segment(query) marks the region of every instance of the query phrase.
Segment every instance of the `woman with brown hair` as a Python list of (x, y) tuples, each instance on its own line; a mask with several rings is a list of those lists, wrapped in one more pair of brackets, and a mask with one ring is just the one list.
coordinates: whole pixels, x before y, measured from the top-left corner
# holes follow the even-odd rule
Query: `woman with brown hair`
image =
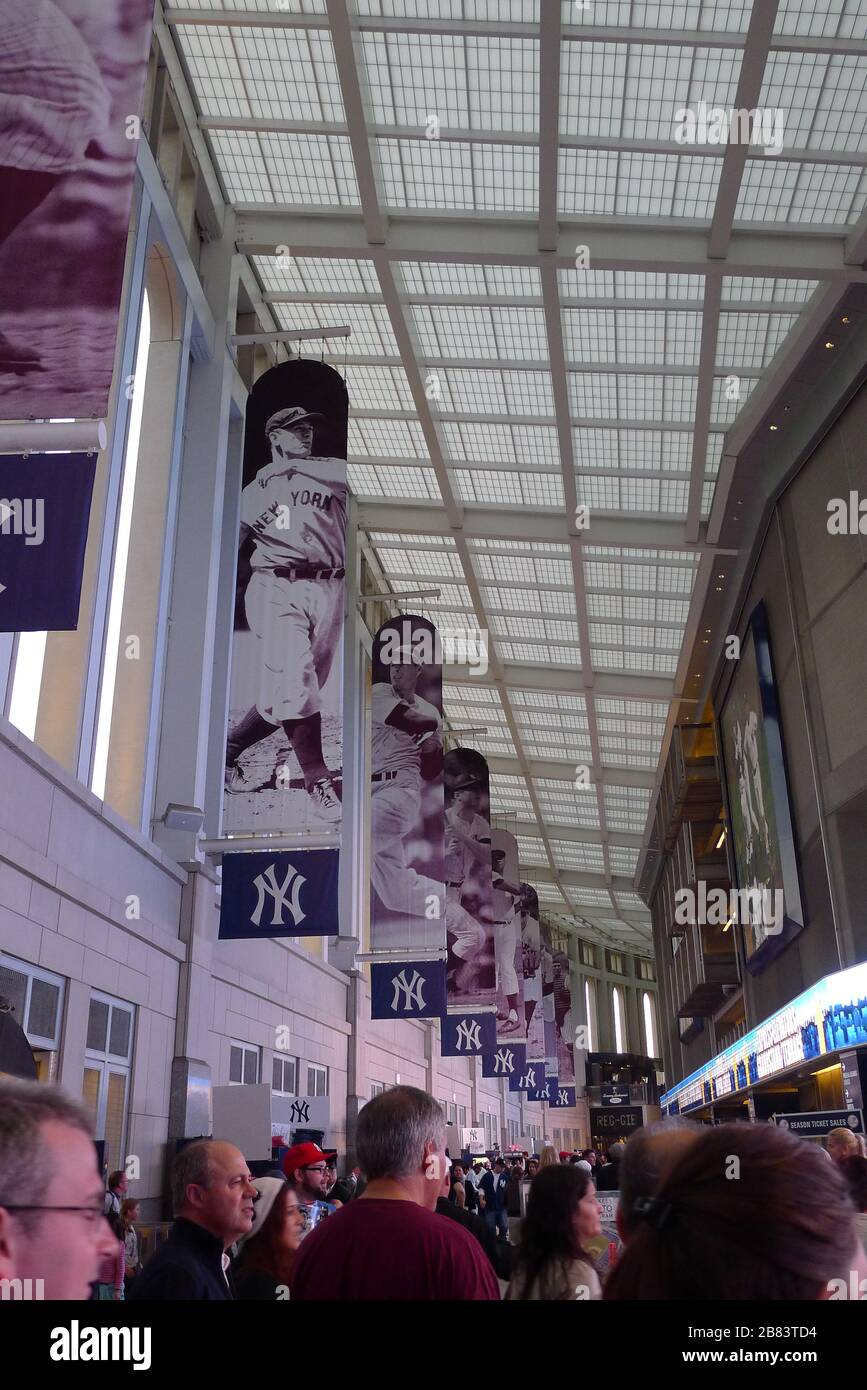
[(271, 1301), (288, 1299), (293, 1262), (305, 1230), (306, 1210), (299, 1203), (296, 1192), (282, 1177), (255, 1178), (253, 1184), (259, 1195), (254, 1201), (253, 1225), (239, 1243), (239, 1254), (232, 1270), (238, 1299), (245, 1301)]
[(552, 1164), (541, 1169), (530, 1186), (515, 1267), (507, 1298), (516, 1301), (538, 1300), (553, 1301), (600, 1300), (601, 1286), (591, 1257), (584, 1249), (584, 1243), (600, 1233), (600, 1215), (594, 1187), (587, 1172), (573, 1165)]
[(810, 1144), (770, 1125), (740, 1123), (715, 1127), (702, 1133), (663, 1177), (656, 1196), (636, 1199), (632, 1215), (638, 1218), (636, 1229), (605, 1286), (605, 1301), (662, 1300), (818, 1300), (829, 1296), (829, 1280), (848, 1279), (850, 1271), (867, 1272), (855, 1231), (852, 1206), (842, 1178)]

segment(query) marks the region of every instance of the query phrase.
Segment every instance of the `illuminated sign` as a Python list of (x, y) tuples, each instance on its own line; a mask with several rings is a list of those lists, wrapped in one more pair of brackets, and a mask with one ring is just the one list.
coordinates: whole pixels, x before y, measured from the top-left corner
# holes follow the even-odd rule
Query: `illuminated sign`
[(867, 1043), (867, 961), (844, 971), (825, 977), (659, 1098), (663, 1114), (682, 1113), (736, 1093), (795, 1066), (841, 1049)]

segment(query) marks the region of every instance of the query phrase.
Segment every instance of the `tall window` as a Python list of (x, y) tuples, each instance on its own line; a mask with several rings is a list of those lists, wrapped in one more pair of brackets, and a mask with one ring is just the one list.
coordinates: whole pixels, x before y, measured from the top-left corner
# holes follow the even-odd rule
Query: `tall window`
[(615, 1050), (619, 1053), (626, 1052), (625, 1039), (625, 1032), (622, 997), (619, 988), (613, 987), (612, 993), (615, 1039)]
[(383, 1093), (388, 1089), (385, 1083), (375, 1082), (370, 1083), (370, 1097), (371, 1099)]
[(328, 1096), (328, 1067), (308, 1063), (307, 1072), (307, 1096)]
[(63, 994), (65, 982), (62, 977), (0, 953), (0, 993), (12, 1007), (12, 1017), (23, 1030), (32, 1049), (39, 1081), (55, 1081), (59, 1049)]
[(644, 992), (642, 1000), (646, 1053), (648, 1057), (653, 1058), (658, 1055), (656, 1043), (656, 1033), (653, 1002), (650, 992)]
[(94, 1117), (94, 1137), (105, 1141), (105, 1161), (110, 1171), (124, 1167), (127, 1113), (133, 1043), (134, 1007), (127, 1003), (94, 991), (90, 996), (83, 1079), (83, 1098)]
[(230, 1048), (229, 1084), (258, 1084), (260, 1073), (260, 1052), (258, 1047), (239, 1041), (231, 1041)]
[(297, 1095), (297, 1080), (298, 1068), (296, 1059), (280, 1055), (273, 1058), (272, 1077), (272, 1091), (276, 1094), (289, 1096), (293, 1097)]
[(595, 987), (594, 982), (587, 978), (584, 985), (585, 1009), (587, 1036), (587, 1051), (596, 1051), (596, 1016)]
[(118, 515), (110, 600), (106, 633), (104, 666), (100, 694), (91, 789), (102, 800), (105, 796), (109, 748), (121, 639), (121, 626), (125, 595), (139, 452), (148, 358), (150, 349), (151, 326), (148, 296), (146, 291), (143, 297), (128, 428), (121, 497)]

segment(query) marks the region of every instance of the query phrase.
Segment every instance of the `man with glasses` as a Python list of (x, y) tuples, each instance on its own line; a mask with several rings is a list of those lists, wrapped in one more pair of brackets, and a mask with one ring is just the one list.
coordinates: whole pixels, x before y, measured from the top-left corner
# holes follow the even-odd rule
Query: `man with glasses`
[(283, 1173), (296, 1193), (300, 1206), (306, 1209), (307, 1215), (305, 1235), (317, 1225), (319, 1221), (336, 1210), (325, 1198), (329, 1189), (329, 1167), (332, 1154), (324, 1151), (315, 1143), (303, 1142), (293, 1146), (284, 1153), (282, 1163)]
[(130, 1301), (228, 1301), (236, 1297), (230, 1278), (228, 1248), (250, 1231), (253, 1223), (254, 1201), (258, 1195), (243, 1154), (234, 1146), (221, 1140), (199, 1139), (186, 1146), (174, 1159), (170, 1176), (174, 1217), (173, 1229), (137, 1277), (130, 1294)]
[(92, 1123), (85, 1110), (56, 1087), (0, 1078), (0, 1299), (88, 1300), (102, 1260), (116, 1249), (117, 1241), (103, 1215), (104, 1189), (92, 1137)]

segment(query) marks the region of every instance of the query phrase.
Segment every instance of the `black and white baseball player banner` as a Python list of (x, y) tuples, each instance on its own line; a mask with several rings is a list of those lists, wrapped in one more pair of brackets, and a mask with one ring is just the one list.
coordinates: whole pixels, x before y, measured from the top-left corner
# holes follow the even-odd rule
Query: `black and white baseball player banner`
[(521, 936), (523, 979), (523, 992), (526, 1021), (527, 1051), (528, 1059), (537, 1062), (544, 1062), (546, 1056), (542, 1005), (542, 959), (538, 896), (535, 889), (527, 883), (522, 883), (521, 918)]
[(477, 1013), (445, 1013), (441, 1020), (441, 1056), (480, 1056), (494, 1053), (497, 1045), (494, 1012), (488, 1011)]
[(9, 632), (70, 630), (77, 628), (83, 569), (96, 464), (96, 454), (72, 453), (0, 456), (0, 631)]
[(426, 951), (445, 947), (444, 820), (441, 653), (437, 630), (426, 618), (406, 615), (385, 622), (374, 637), (372, 653), (371, 726), (371, 949), (379, 955), (410, 950)]
[(556, 1074), (561, 1082), (567, 1084), (575, 1082), (574, 1051), (574, 1031), (572, 1011), (571, 968), (566, 942), (554, 943), (552, 960), (553, 982), (552, 996), (554, 1020), (554, 1050), (549, 1055), (554, 1059)]
[(496, 992), (493, 914), (489, 772), (485, 758), (474, 750), (461, 747), (447, 751), (444, 762), (445, 800), (445, 851), (447, 960), (447, 988), (449, 1006), (462, 1005), (475, 1009), (496, 1004)]
[(523, 988), (523, 965), (521, 935), (521, 912), (522, 894), (518, 863), (518, 846), (514, 835), (503, 829), (493, 829), (491, 839), (492, 869), (492, 908), (495, 955), (497, 1040), (526, 1040), (527, 1035)]
[(219, 932), (220, 939), (236, 939), (307, 935), (339, 935), (338, 882), (339, 853), (331, 850), (225, 853), (222, 862), (222, 889)]
[(0, 213), (0, 408), (4, 420), (103, 417), (107, 412), (113, 369), (138, 140), (147, 138), (141, 127), (142, 100), (151, 41), (154, 0), (0, 0), (0, 176), (3, 188)]
[(497, 1043), (492, 1053), (482, 1054), (482, 1075), (487, 1078), (500, 1077), (509, 1078), (514, 1075), (520, 1075), (526, 1065), (526, 1049), (524, 1044), (506, 1042)]
[(552, 1089), (552, 1097), (549, 1103), (554, 1108), (573, 1108), (576, 1104), (576, 1089), (574, 1085), (560, 1085), (559, 1080), (555, 1080)]
[(248, 398), (226, 763), (223, 833), (322, 830), (340, 825), (343, 750), (342, 645), (346, 595), (345, 562), (348, 403), (345, 382), (335, 370), (317, 361), (295, 360), (273, 367), (256, 381)]
[(400, 963), (375, 963), (371, 965), (371, 1018), (376, 1019), (427, 1018), (441, 1016), (445, 1007), (445, 970), (443, 961), (418, 960)]

